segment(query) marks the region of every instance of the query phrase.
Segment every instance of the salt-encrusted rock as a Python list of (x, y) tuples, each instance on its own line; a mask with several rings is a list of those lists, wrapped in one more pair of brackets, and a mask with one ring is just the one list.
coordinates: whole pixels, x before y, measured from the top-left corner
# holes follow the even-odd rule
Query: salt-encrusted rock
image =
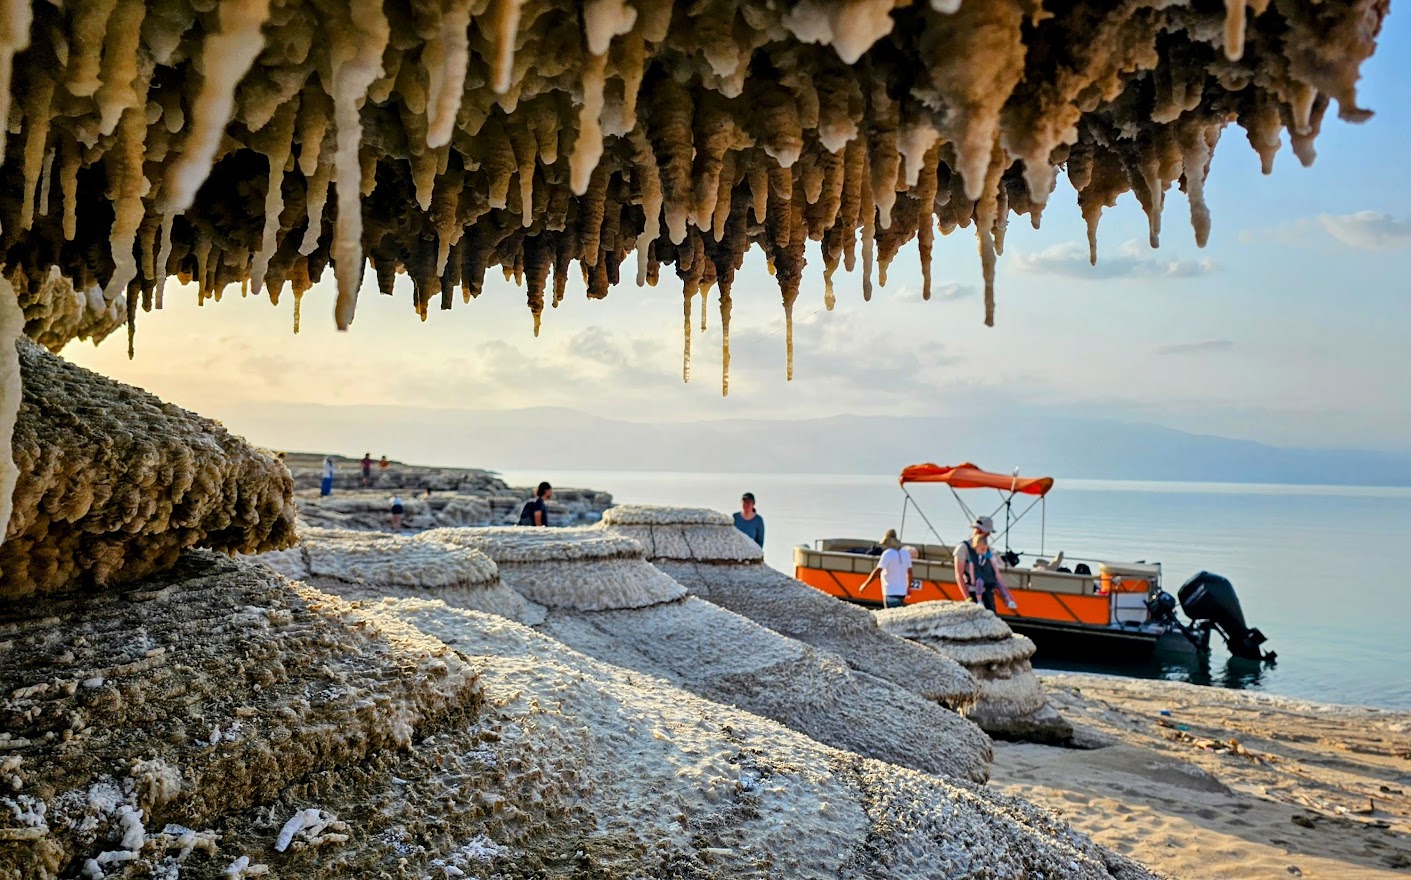
[(601, 524), (615, 533), (631, 537), (643, 545), (649, 558), (656, 561), (710, 560), (716, 562), (763, 562), (763, 551), (759, 546), (734, 527), (730, 516), (713, 510), (649, 505), (619, 505), (604, 511)]
[(242, 809), (264, 805), (326, 773), (411, 744), (425, 727), (450, 712), (473, 710), (478, 694), (474, 671), (454, 652), (394, 619), (351, 617), (347, 602), (287, 581), (261, 566), (194, 551), (169, 572), (142, 581), (127, 592), (47, 599), (41, 614), (29, 602), (0, 605), (0, 753), (14, 770), (3, 797), (30, 806), (28, 819), (0, 806), (0, 877), (74, 877), (88, 858), (103, 866), (103, 852), (123, 852), (148, 870), (178, 850), (196, 848), (199, 836)]
[[(446, 527), (480, 527), (516, 524), (524, 504), (533, 495), (532, 491), (507, 488), (501, 492), (483, 492), (461, 489), (433, 492), (429, 497), (421, 487), (384, 489), (336, 488), (331, 495), (322, 496), (318, 489), (296, 489), (296, 498), (301, 518), (312, 525), (331, 528), (389, 531), (392, 498), (402, 499), (404, 511), (400, 529), (414, 531)], [(598, 522), (602, 511), (610, 502), (611, 495), (583, 490), (574, 497), (562, 497), (555, 489), (555, 497), (547, 505), (551, 525), (556, 527), (590, 525)]]
[(89, 860), (112, 876), (273, 876), (302, 878), (496, 876), (512, 880), (546, 876), (853, 877), (923, 878), (1060, 877), (1073, 880), (1150, 880), (1150, 875), (1019, 800), (831, 749), (772, 722), (683, 692), (654, 677), (601, 664), (503, 618), (418, 599), (346, 604), (247, 563), (190, 553), (177, 569), (127, 594), (55, 599), (40, 615), (14, 605), (0, 612), (0, 703), (8, 789), (0, 800), (0, 877), (77, 877)]
[(1013, 633), (1001, 619), (978, 604), (938, 601), (873, 612), (883, 630), (921, 644), (953, 659), (972, 673), (980, 684), (979, 698), (966, 715), (991, 734), (1002, 738), (1059, 743), (1072, 740), (1073, 727), (1050, 706), (1029, 661), (1035, 650), (1032, 640)]
[(423, 536), (419, 538), (362, 531), (336, 530), (303, 527), (297, 547), (254, 557), (285, 576), (348, 599), (381, 599), (385, 597), (438, 598), (453, 607), (487, 612), (532, 625), (543, 622), (546, 610), (502, 583), (495, 562), (474, 548)]
[(976, 698), (978, 685), (958, 664), (881, 631), (868, 611), (839, 601), (762, 564), (762, 554), (756, 544), (733, 527), (731, 518), (718, 512), (696, 508), (621, 506), (606, 511), (600, 528), (614, 534), (626, 534), (665, 554), (647, 553), (655, 565), (699, 597), (750, 619), (774, 631), (841, 657), (853, 668), (954, 708), (965, 708)]
[(437, 529), (419, 534), (417, 539), (451, 544), (483, 552), (496, 562), (503, 579), (533, 602), (552, 608), (584, 611), (641, 608), (684, 597), (686, 592), (680, 585), (644, 561), (642, 546), (631, 539), (592, 529), (545, 529), (507, 527), (478, 529)]
[(127, 322), (127, 306), (125, 296), (120, 296), (111, 301), (105, 300), (101, 287), (94, 285), (83, 291), (76, 290), (71, 280), (61, 274), (58, 266), (52, 266), (47, 272), (32, 278), (25, 272), (15, 272), (10, 279), (26, 319), (25, 333), (34, 341), (56, 353), (72, 340), (91, 340), (96, 345)]
[(18, 345), (23, 384), (22, 398), (11, 446), (18, 473), (8, 530), (0, 552), (0, 601), (65, 590), (92, 590), (118, 585), (173, 566), (184, 548), (204, 547), (225, 552), (251, 553), (290, 546), (295, 538), (295, 509), (289, 475), (274, 458), (254, 449), (216, 423), (164, 402), (151, 395), (68, 363), (23, 340)]
[[(1135, 880), (1151, 876), (1130, 861), (1099, 849), (1045, 812), (1011, 798), (829, 748), (768, 720), (682, 692), (658, 678), (603, 664), (520, 626), (428, 602), (402, 599), (365, 607), (370, 619), (396, 617), (460, 650), (476, 670), (484, 691), (479, 718), (461, 728), (418, 743), (385, 770), (371, 773), (368, 786), (321, 805), (341, 816), (361, 801), (377, 803), (360, 829), (363, 851), (347, 865), (376, 865), (375, 853), (445, 864), (458, 857), (481, 873), (513, 878), (542, 877), (549, 865), (573, 865), (578, 876), (703, 877), (849, 877), (926, 878), (1061, 877), (1065, 880)], [(453, 791), (474, 792), (453, 800)]]
[(636, 541), (598, 529), (555, 529), (503, 528), (434, 530), (419, 539), (453, 543), (483, 551), (495, 560), (506, 583), (550, 610), (541, 630), (570, 646), (604, 662), (658, 676), (701, 696), (769, 717), (824, 743), (917, 769), (975, 781), (987, 779), (991, 748), (987, 737), (960, 716), (895, 684), (852, 670), (839, 658), (777, 633), (733, 612), (685, 594), (685, 589), (643, 559), (643, 548)]

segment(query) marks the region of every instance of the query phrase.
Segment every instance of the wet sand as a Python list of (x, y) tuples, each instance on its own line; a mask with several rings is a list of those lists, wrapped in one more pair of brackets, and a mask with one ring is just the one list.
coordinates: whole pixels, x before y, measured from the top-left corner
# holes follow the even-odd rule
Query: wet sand
[(1092, 749), (1065, 749), (1018, 743), (997, 743), (991, 784), (1051, 809), (1095, 841), (1174, 877), (1252, 880), (1295, 877), (1335, 880), (1411, 878), (1411, 713), (1342, 706), (1176, 683), (1057, 673), (1042, 677), (1054, 706), (1079, 728)]

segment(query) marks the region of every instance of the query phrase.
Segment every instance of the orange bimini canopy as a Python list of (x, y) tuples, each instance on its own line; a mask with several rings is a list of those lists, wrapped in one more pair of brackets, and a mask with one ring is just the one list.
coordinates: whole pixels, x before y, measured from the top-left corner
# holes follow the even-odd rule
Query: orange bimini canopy
[(930, 463), (907, 466), (901, 473), (899, 482), (903, 485), (910, 483), (942, 483), (958, 489), (994, 488), (1001, 491), (1040, 496), (1044, 496), (1051, 490), (1054, 480), (1050, 477), (1025, 477), (986, 472), (970, 462), (952, 466), (942, 466)]

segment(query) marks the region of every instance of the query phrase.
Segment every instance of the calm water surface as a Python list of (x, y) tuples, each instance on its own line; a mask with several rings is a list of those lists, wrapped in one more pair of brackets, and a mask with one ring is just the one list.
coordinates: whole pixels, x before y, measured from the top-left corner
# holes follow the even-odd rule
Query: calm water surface
[[(1061, 480), (1047, 500), (1045, 551), (1063, 550), (1067, 556), (1162, 562), (1166, 589), (1172, 594), (1187, 577), (1202, 569), (1222, 574), (1235, 584), (1249, 625), (1262, 629), (1279, 658), (1273, 667), (1231, 662), (1220, 644), (1206, 664), (1155, 661), (1129, 673), (1261, 690), (1315, 700), (1411, 709), (1411, 488), (1385, 488), (1131, 482)], [(704, 506), (732, 512), (742, 491), (754, 491), (767, 526), (766, 559), (773, 567), (792, 573), (792, 547), (828, 537), (879, 537), (887, 528), (900, 526), (904, 498), (893, 476), (596, 472), (505, 473), (510, 482), (527, 486), (540, 480), (612, 491), (618, 502)], [(966, 520), (946, 486), (911, 486), (911, 492), (946, 543), (962, 538)], [(1012, 530), (1011, 545), (1023, 553), (1041, 550), (1040, 508), (1036, 508)], [(999, 501), (995, 492), (961, 493), (976, 513), (992, 513)], [(905, 538), (916, 543), (934, 539), (913, 509), (907, 512)], [(1035, 664), (1118, 672), (1101, 664), (1045, 663), (1041, 655)]]

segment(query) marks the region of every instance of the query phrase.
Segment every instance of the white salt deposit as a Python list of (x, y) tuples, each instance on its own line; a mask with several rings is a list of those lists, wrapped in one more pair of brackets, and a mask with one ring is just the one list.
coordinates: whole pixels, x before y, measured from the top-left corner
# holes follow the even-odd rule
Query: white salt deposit
[(533, 602), (550, 608), (589, 611), (647, 607), (685, 597), (685, 589), (644, 560), (642, 547), (632, 540), (590, 528), (568, 529), (507, 528), (439, 529), (420, 534), (417, 539), (476, 549), (494, 560), (505, 583)]
[[(414, 537), (373, 532), (305, 527), (301, 528), (299, 545), (289, 550), (260, 554), (255, 559), (280, 573), (349, 599), (378, 599), (389, 596), (435, 596), (455, 606), (497, 614), (531, 625), (543, 621), (544, 609), (503, 584), (494, 561), (473, 546), (457, 544), (425, 533)], [(454, 533), (453, 529), (437, 533)]]
[(1029, 662), (1036, 648), (1030, 639), (1014, 634), (1002, 620), (978, 604), (936, 601), (873, 612), (882, 628), (894, 635), (917, 642), (962, 664), (980, 682), (979, 697), (967, 715), (995, 736), (1042, 741), (1065, 741), (1072, 737), (1072, 727), (1049, 705)]

